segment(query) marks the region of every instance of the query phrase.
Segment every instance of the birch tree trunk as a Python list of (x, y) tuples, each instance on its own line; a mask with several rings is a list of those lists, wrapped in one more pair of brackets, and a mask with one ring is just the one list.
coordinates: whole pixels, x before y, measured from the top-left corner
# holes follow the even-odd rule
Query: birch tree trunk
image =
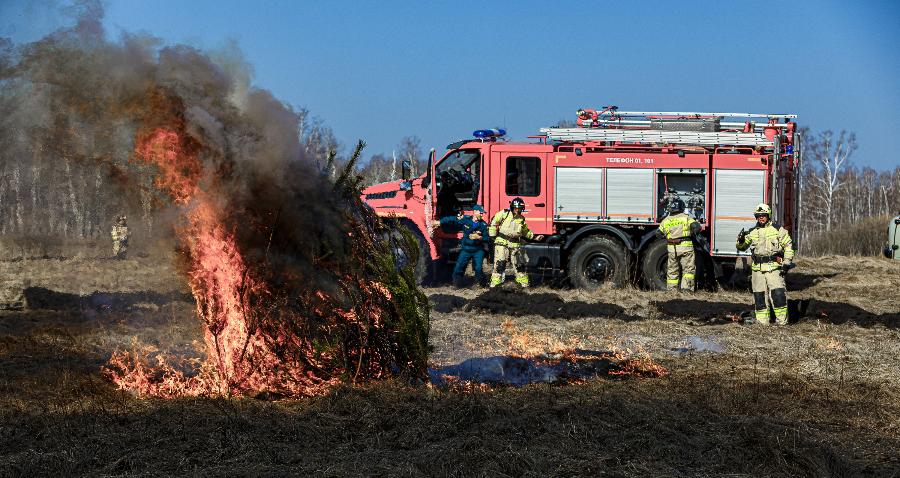
[(106, 212), (105, 209), (105, 202), (102, 196), (103, 177), (101, 169), (98, 167), (95, 174), (94, 203), (95, 204), (94, 211), (96, 217), (94, 223), (96, 227), (91, 229), (91, 237), (93, 237), (97, 234), (103, 234), (102, 226)]
[(32, 165), (31, 172), (31, 194), (30, 229), (35, 235), (40, 233), (39, 223), (37, 218), (38, 206), (38, 196), (40, 172), (39, 165), (38, 152), (35, 150), (35, 158)]
[(65, 173), (67, 178), (68, 188), (68, 200), (70, 204), (74, 222), (73, 226), (76, 232), (80, 234), (82, 231), (82, 227), (83, 221), (82, 212), (79, 208), (72, 175), (71, 161), (67, 156), (64, 161), (65, 163)]
[(6, 217), (5, 204), (5, 198), (7, 186), (7, 179), (5, 173), (5, 168), (0, 171), (0, 233), (6, 234), (8, 230), (8, 226), (11, 221), (11, 217)]
[(394, 149), (392, 152), (392, 163), (390, 175), (390, 181), (395, 181), (397, 178), (397, 159), (396, 152)]
[(146, 226), (147, 236), (148, 238), (152, 237), (153, 233), (152, 199), (152, 190), (150, 186), (142, 186), (140, 191), (143, 217)]

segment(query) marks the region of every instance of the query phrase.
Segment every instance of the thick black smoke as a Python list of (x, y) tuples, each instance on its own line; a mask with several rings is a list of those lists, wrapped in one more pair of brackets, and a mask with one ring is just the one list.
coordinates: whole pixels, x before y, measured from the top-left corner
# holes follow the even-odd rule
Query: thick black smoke
[[(325, 382), (340, 377), (375, 377), (403, 370), (424, 373), (427, 314), (424, 297), (390, 265), (390, 254), (377, 238), (377, 220), (361, 205), (351, 182), (337, 184), (319, 169), (320, 159), (306, 156), (298, 135), (301, 115), (267, 91), (249, 85), (251, 68), (236, 53), (211, 56), (187, 45), (167, 46), (150, 36), (126, 34), (116, 41), (107, 40), (101, 24), (103, 11), (98, 1), (79, 2), (76, 26), (61, 30), (33, 43), (19, 46), (3, 43), (0, 64), (2, 142), (8, 149), (3, 155), (30, 158), (35, 169), (86, 166), (118, 181), (121, 194), (137, 196), (157, 210), (174, 208), (182, 219), (173, 225), (184, 234), (194, 233), (185, 219), (196, 204), (174, 204), (169, 190), (153, 186), (154, 168), (139, 159), (135, 143), (160, 129), (179, 133), (181, 148), (202, 163), (199, 186), (216, 211), (224, 231), (233, 236), (251, 277), (266, 284), (267, 293), (242, 296), (249, 323), (282, 361)], [(73, 207), (76, 229), (91, 223), (90, 205), (71, 201), (46, 207)], [(186, 274), (194, 272), (191, 237), (182, 237)], [(390, 293), (379, 293), (368, 285), (374, 282), (387, 284)], [(293, 380), (292, 371), (265, 384)], [(243, 383), (228, 383), (232, 390), (242, 391)], [(353, 324), (340, 321), (350, 310)], [(322, 361), (309, 358), (311, 348)], [(206, 322), (213, 334), (219, 326)]]

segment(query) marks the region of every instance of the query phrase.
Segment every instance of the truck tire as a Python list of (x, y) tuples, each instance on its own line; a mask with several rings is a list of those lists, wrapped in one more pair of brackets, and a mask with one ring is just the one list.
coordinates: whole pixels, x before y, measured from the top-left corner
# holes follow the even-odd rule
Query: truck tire
[[(402, 268), (407, 266), (411, 261), (415, 261), (413, 269), (414, 277), (418, 285), (425, 285), (429, 282), (430, 276), (431, 260), (428, 251), (428, 247), (422, 235), (418, 232), (417, 228), (404, 224), (400, 224), (397, 228), (391, 229), (386, 235), (385, 240), (390, 241), (390, 247), (397, 263), (398, 267)], [(418, 256), (413, 258), (407, 256), (407, 252), (402, 246), (407, 231), (416, 240), (418, 247)]]
[(665, 290), (667, 286), (666, 281), (666, 270), (668, 257), (667, 246), (665, 240), (658, 240), (651, 243), (646, 249), (643, 255), (641, 267), (641, 272), (643, 285), (648, 289), (653, 290)]
[(585, 239), (576, 244), (569, 255), (568, 264), (568, 272), (571, 283), (576, 287), (587, 290), (594, 289), (607, 282), (617, 287), (623, 285), (627, 279), (628, 260), (624, 246), (613, 239), (601, 236), (594, 236)]

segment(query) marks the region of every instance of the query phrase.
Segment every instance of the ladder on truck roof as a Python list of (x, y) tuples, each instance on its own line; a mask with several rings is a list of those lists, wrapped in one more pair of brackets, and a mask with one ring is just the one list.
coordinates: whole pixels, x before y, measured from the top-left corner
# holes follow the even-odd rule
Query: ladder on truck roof
[(699, 145), (774, 146), (774, 142), (770, 140), (762, 133), (715, 132), (641, 130), (606, 129), (593, 128), (541, 128), (540, 132), (545, 134), (549, 141), (578, 142), (596, 141), (601, 142), (621, 142)]
[(772, 119), (794, 119), (798, 116), (795, 114), (765, 114), (743, 113), (704, 112), (642, 112), (620, 111), (616, 109), (610, 109), (611, 113), (604, 114), (604, 116), (635, 117), (641, 116), (644, 117), (659, 116), (682, 117), (686, 118), (697, 117), (743, 118)]
[[(693, 145), (756, 146), (772, 147), (775, 143), (765, 135), (765, 128), (788, 128), (788, 123), (777, 123), (779, 119), (787, 121), (796, 118), (796, 114), (769, 114), (706, 112), (646, 112), (618, 111), (617, 107), (611, 106), (598, 110), (579, 110), (579, 123), (583, 126), (574, 128), (541, 128), (540, 132), (546, 135), (548, 141), (579, 142), (595, 141), (602, 142), (652, 143)], [(692, 122), (703, 122), (703, 129), (714, 129), (713, 131), (703, 130), (683, 130), (678, 128)], [(723, 118), (761, 120), (766, 122), (740, 121), (721, 122)]]

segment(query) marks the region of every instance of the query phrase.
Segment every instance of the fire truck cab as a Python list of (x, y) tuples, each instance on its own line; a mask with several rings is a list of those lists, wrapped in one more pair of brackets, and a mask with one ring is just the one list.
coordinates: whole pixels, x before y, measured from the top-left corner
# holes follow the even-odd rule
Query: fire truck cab
[(676, 196), (687, 204), (687, 212), (703, 225), (697, 245), (699, 270), (709, 279), (731, 275), (736, 259), (749, 253), (736, 251), (735, 240), (740, 229), (754, 226), (753, 208), (762, 201), (771, 204), (774, 222), (787, 228), (799, 246), (801, 141), (793, 115), (675, 112), (621, 112), (614, 106), (598, 110), (579, 110), (576, 128), (543, 128), (533, 142), (506, 142), (504, 130), (477, 130), (472, 139), (453, 142), (439, 159), (432, 150), (427, 171), (420, 177), (371, 186), (364, 191), (364, 199), (381, 217), (394, 218), (418, 238), (422, 251), (416, 272), (422, 280), (449, 269), (458, 249), (459, 235), (439, 228), (439, 219), (482, 203), (488, 220), (518, 196), (526, 201), (525, 216), (532, 232), (549, 237), (543, 242), (526, 244), (531, 272), (546, 277), (566, 277), (576, 287), (591, 288), (609, 282), (618, 285), (635, 280), (652, 289), (665, 288), (666, 245), (655, 233), (667, 213), (668, 202)]

